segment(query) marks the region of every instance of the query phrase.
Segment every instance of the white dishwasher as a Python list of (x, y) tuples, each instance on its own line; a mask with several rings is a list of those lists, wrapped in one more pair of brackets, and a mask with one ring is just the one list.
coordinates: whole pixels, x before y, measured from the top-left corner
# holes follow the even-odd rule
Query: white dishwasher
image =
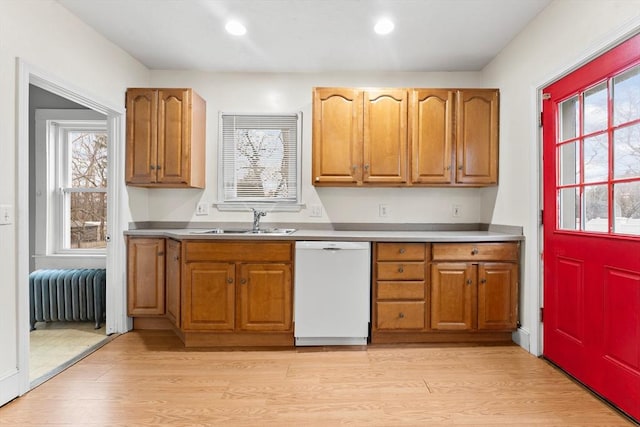
[(369, 242), (358, 242), (298, 241), (295, 246), (294, 332), (296, 346), (333, 345), (366, 345), (368, 337), (370, 316), (370, 289), (371, 263)]

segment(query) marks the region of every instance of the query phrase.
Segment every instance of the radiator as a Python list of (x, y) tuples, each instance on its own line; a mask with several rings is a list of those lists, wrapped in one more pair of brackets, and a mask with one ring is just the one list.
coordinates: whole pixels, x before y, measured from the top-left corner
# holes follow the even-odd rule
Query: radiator
[(105, 318), (106, 288), (106, 269), (49, 269), (32, 271), (29, 278), (30, 312), (30, 322), (31, 330), (35, 330), (35, 323), (41, 321), (94, 321), (96, 330), (100, 328)]

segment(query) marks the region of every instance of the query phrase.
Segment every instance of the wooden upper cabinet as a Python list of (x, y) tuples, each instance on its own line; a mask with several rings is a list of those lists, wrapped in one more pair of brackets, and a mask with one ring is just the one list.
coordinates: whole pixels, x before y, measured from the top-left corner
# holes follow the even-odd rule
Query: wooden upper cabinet
[(360, 90), (344, 88), (315, 88), (313, 94), (313, 149), (312, 180), (314, 184), (332, 183), (347, 184), (355, 184), (362, 180), (362, 138), (363, 94)]
[(127, 120), (126, 181), (128, 185), (148, 187), (185, 187), (204, 188), (205, 180), (205, 147), (206, 107), (205, 101), (191, 89), (166, 89), (132, 88), (127, 90)]
[(314, 185), (352, 186), (485, 186), (498, 184), (498, 166), (499, 98), (497, 89), (466, 89), (340, 88), (313, 88), (313, 162), (312, 181)]
[(313, 95), (313, 160), (312, 181), (314, 185), (339, 185), (352, 186), (366, 184), (401, 184), (407, 182), (407, 165), (408, 151), (407, 140), (408, 100), (407, 91), (403, 89), (375, 89), (369, 90), (345, 88), (315, 88)]
[(498, 106), (498, 91), (491, 89), (465, 89), (457, 92), (456, 124), (456, 182), (462, 184), (489, 185), (498, 183), (498, 131), (499, 127)]
[(411, 96), (410, 115), (412, 162), (411, 168), (412, 172), (412, 182), (419, 184), (444, 184), (452, 182), (453, 174), (453, 144), (454, 128), (453, 124), (455, 91), (439, 89), (414, 89)]
[(367, 183), (405, 183), (407, 179), (407, 159), (408, 155), (407, 134), (407, 120), (408, 100), (407, 91), (403, 89), (379, 89), (364, 91), (364, 117), (363, 126), (364, 130), (363, 151), (364, 158), (363, 171), (363, 181)]

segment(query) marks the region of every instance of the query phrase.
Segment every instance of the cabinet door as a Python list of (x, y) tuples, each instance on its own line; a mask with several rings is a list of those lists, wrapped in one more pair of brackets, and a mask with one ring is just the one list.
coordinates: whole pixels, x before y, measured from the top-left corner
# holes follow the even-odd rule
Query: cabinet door
[(235, 326), (235, 263), (198, 262), (185, 264), (185, 273), (183, 277), (182, 313), (183, 315), (182, 324), (183, 330), (210, 330), (233, 331)]
[(157, 140), (158, 160), (156, 165), (158, 182), (168, 184), (187, 184), (190, 173), (190, 152), (191, 112), (191, 103), (188, 89), (160, 89), (158, 93), (158, 135)]
[(146, 184), (156, 182), (157, 150), (157, 133), (158, 125), (157, 121), (158, 91), (153, 89), (128, 89), (126, 99), (126, 152), (125, 179), (127, 184)]
[(165, 239), (161, 238), (130, 238), (128, 242), (128, 251), (127, 255), (128, 265), (128, 312), (129, 316), (165, 315), (165, 294), (164, 287), (165, 257), (164, 253)]
[(475, 291), (476, 265), (464, 263), (433, 263), (432, 267), (431, 298), (431, 328), (435, 330), (469, 330), (474, 329), (475, 325), (474, 319), (475, 315)]
[(498, 184), (498, 90), (479, 90), (464, 90), (458, 91), (456, 116), (457, 124), (456, 140), (457, 154), (456, 182), (467, 184)]
[(315, 88), (313, 95), (313, 119), (312, 178), (313, 184), (331, 183), (336, 184), (354, 184), (362, 180), (362, 136), (363, 92), (355, 89), (341, 88)]
[(412, 91), (410, 111), (411, 146), (412, 160), (411, 169), (412, 183), (430, 184), (451, 183), (453, 175), (453, 120), (455, 92), (449, 90), (427, 89), (418, 89)]
[(180, 296), (181, 282), (181, 242), (169, 238), (166, 242), (166, 314), (168, 318), (179, 329), (181, 316), (180, 308), (181, 300)]
[(484, 263), (479, 265), (478, 276), (478, 330), (511, 330), (516, 328), (517, 313), (518, 265), (511, 263)]
[(238, 303), (239, 315), (239, 330), (250, 331), (290, 331), (292, 326), (292, 291), (291, 264), (241, 264), (239, 268), (239, 299)]
[(407, 159), (408, 149), (407, 140), (408, 100), (407, 91), (403, 89), (382, 89), (366, 91), (364, 95), (364, 135), (363, 152), (364, 156), (363, 175), (363, 182), (372, 183), (405, 183), (407, 179)]

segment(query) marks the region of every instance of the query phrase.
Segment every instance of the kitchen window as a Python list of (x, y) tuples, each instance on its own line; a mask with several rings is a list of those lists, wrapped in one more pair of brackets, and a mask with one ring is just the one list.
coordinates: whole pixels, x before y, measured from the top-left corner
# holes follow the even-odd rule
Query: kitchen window
[(106, 120), (55, 120), (40, 120), (39, 126), (43, 127), (46, 141), (37, 142), (36, 163), (36, 229), (37, 237), (36, 252), (40, 255), (83, 254), (104, 254), (106, 249), (107, 223), (107, 139)]
[(298, 210), (300, 205), (300, 179), (301, 113), (287, 114), (242, 114), (220, 113), (219, 128), (219, 181), (218, 189), (220, 209), (244, 209), (252, 207), (279, 210)]

